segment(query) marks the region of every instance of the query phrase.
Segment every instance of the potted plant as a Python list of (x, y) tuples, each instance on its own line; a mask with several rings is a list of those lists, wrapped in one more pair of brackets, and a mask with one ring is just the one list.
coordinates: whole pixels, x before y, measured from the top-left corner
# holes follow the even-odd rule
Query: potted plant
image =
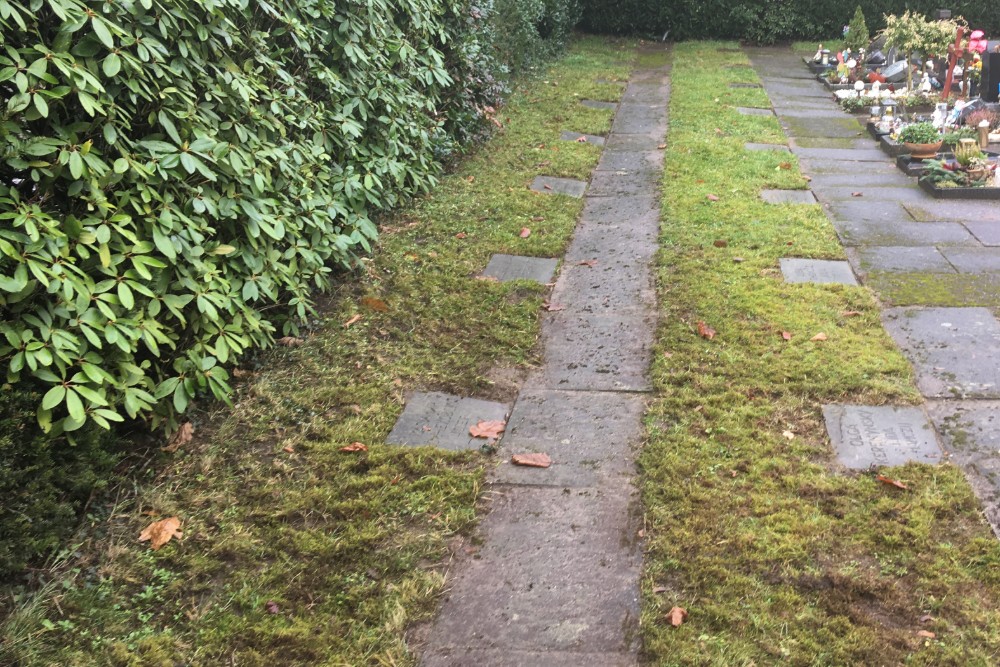
[(934, 157), (943, 144), (943, 137), (931, 122), (920, 122), (905, 126), (899, 134), (898, 140), (906, 145), (913, 159), (925, 159)]

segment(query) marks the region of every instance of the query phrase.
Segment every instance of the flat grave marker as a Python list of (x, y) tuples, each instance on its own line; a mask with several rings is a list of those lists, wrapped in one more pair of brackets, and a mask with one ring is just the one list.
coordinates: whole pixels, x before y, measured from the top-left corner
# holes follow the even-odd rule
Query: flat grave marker
[(786, 282), (793, 283), (808, 283), (858, 285), (857, 281), (847, 261), (837, 261), (793, 258), (780, 258), (780, 264), (782, 273)]
[(786, 145), (749, 142), (745, 144), (745, 149), (753, 151), (775, 151), (790, 152), (790, 148)]
[(583, 106), (594, 109), (605, 110), (614, 110), (617, 108), (618, 104), (614, 102), (599, 101), (595, 100), (584, 99), (579, 101)]
[(494, 254), (483, 272), (483, 276), (494, 278), (501, 282), (507, 282), (515, 280), (528, 280), (544, 284), (551, 283), (559, 260), (552, 258), (546, 258), (526, 257), (502, 254)]
[(509, 408), (504, 404), (434, 392), (412, 394), (386, 441), (388, 445), (433, 446), (455, 451), (481, 448), (488, 440), (471, 437), (469, 429), (481, 421), (505, 420)]
[(597, 135), (583, 134), (572, 131), (565, 130), (561, 132), (560, 138), (565, 141), (579, 141), (582, 137), (587, 141), (585, 142), (597, 146), (603, 146), (605, 142), (605, 137)]
[(920, 408), (889, 406), (824, 405), (823, 412), (828, 433), (838, 460), (844, 466), (854, 469), (867, 469), (873, 466), (897, 466), (912, 462), (935, 464), (941, 460), (942, 454), (937, 442), (934, 430), (927, 417)]
[(742, 115), (759, 116), (773, 116), (774, 114), (773, 110), (769, 109), (752, 107), (736, 107), (737, 111)]
[(817, 204), (816, 196), (809, 190), (787, 190), (769, 189), (767, 190), (762, 190), (760, 194), (762, 200), (767, 203), (774, 204)]
[(537, 176), (531, 184), (530, 189), (536, 192), (547, 194), (560, 194), (576, 198), (581, 198), (586, 191), (587, 183), (579, 180), (546, 176)]

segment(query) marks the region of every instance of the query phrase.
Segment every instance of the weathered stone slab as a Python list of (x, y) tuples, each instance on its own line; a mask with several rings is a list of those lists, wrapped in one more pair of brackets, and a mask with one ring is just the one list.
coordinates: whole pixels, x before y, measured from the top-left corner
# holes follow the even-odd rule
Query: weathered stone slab
[(967, 221), (964, 224), (981, 243), (986, 246), (1000, 246), (1000, 224), (991, 222)]
[(837, 148), (803, 148), (793, 150), (798, 156), (809, 159), (830, 160), (857, 162), (884, 162), (886, 158), (885, 154), (877, 149)]
[(488, 536), (476, 558), (462, 561), (436, 623), (435, 636), (427, 649), (431, 654), (457, 654), (463, 649), (523, 651), (630, 652), (636, 635), (626, 629), (638, 626), (638, 576), (642, 558), (636, 536), (641, 525), (637, 494), (626, 483), (607, 490), (578, 489), (567, 492), (560, 488), (508, 487), (505, 493), (493, 494), (495, 499), (480, 528)]
[(939, 273), (955, 273), (954, 269), (945, 257), (933, 246), (871, 246), (857, 249), (861, 270), (868, 272), (916, 272)]
[(774, 116), (773, 110), (769, 108), (765, 109), (764, 108), (746, 107), (736, 107), (737, 111), (742, 115), (755, 116)]
[(584, 106), (592, 109), (607, 110), (615, 110), (619, 105), (615, 102), (600, 101), (585, 99), (579, 101)]
[(954, 200), (948, 201), (935, 200), (926, 196), (906, 203), (906, 207), (914, 219), (920, 221), (925, 221), (990, 222), (1000, 223), (1000, 206), (995, 202)]
[(844, 466), (854, 469), (867, 469), (873, 466), (900, 466), (911, 462), (935, 464), (941, 460), (942, 454), (937, 442), (934, 430), (923, 410), (915, 407), (837, 405), (823, 405), (823, 412), (828, 433), (838, 460)]
[(609, 198), (605, 197), (588, 197), (585, 201), (581, 221), (598, 223), (623, 224), (643, 218), (647, 219), (651, 216), (657, 216), (659, 209), (659, 200), (651, 193), (622, 197)]
[(654, 82), (652, 83), (633, 83), (629, 85), (622, 97), (622, 103), (641, 103), (651, 105), (655, 104), (662, 105), (665, 109), (670, 93), (670, 88), (669, 84)]
[(603, 146), (605, 143), (605, 137), (597, 135), (583, 134), (576, 132), (563, 130), (560, 135), (560, 138), (565, 141), (578, 141), (582, 138), (586, 140), (586, 142), (596, 146)]
[(928, 411), (951, 461), (961, 467), (982, 504), (987, 519), (991, 524), (995, 533), (1000, 537), (1000, 401), (931, 401), (928, 405)]
[(434, 392), (430, 393), (416, 393), (410, 396), (401, 415), (386, 440), (388, 445), (433, 446), (451, 450), (479, 449), (486, 441), (482, 439), (472, 438), (469, 433), (470, 427), (481, 421), (504, 420), (509, 408), (504, 404)]
[(921, 196), (919, 188), (913, 182), (897, 187), (886, 186), (878, 188), (865, 188), (858, 185), (848, 186), (828, 187), (816, 190), (817, 195), (820, 199), (831, 203), (850, 202), (865, 202), (878, 204), (904, 201), (915, 196)]
[(634, 151), (617, 151), (607, 150), (602, 152), (596, 171), (609, 171), (652, 174), (654, 183), (658, 181), (662, 170), (664, 155), (664, 150)]
[[(942, 249), (942, 253), (960, 273), (1000, 273), (1000, 248), (989, 247), (975, 248), (954, 248)], [(1000, 288), (1000, 276), (998, 276), (998, 288)]]
[(582, 197), (586, 190), (587, 184), (585, 181), (547, 176), (537, 176), (532, 183), (530, 189), (537, 192), (548, 194), (560, 194), (578, 198)]
[(844, 246), (912, 246), (935, 245), (978, 245), (977, 240), (959, 223), (930, 223), (871, 221), (855, 221), (834, 219), (833, 224)]
[(809, 184), (811, 189), (818, 191), (830, 188), (851, 188), (855, 191), (865, 192), (872, 198), (881, 197), (880, 188), (909, 187), (913, 180), (893, 170), (889, 172), (877, 172), (873, 173), (866, 171), (858, 173), (856, 169), (840, 172), (823, 172), (809, 173), (812, 179)]
[(667, 128), (667, 118), (666, 109), (658, 107), (654, 108), (644, 107), (640, 105), (627, 105), (623, 104), (616, 115), (612, 125), (612, 134), (639, 134), (659, 138), (665, 136)]
[(883, 312), (883, 324), (915, 367), (918, 389), (928, 398), (1000, 398), (1000, 325), (987, 308), (894, 308)]
[(484, 276), (495, 278), (502, 283), (515, 280), (528, 280), (545, 284), (551, 283), (558, 264), (558, 259), (547, 258), (526, 257), (502, 254), (494, 254), (483, 272)]
[(857, 285), (857, 281), (847, 261), (839, 261), (793, 258), (780, 258), (781, 270), (786, 282), (793, 283), (807, 283)]
[(745, 144), (745, 149), (753, 151), (777, 151), (790, 152), (790, 148), (786, 145), (761, 143), (755, 143), (751, 142)]
[(855, 222), (899, 222), (912, 220), (905, 208), (899, 202), (872, 200), (874, 201), (859, 201), (857, 199), (837, 202), (830, 205), (829, 209), (834, 218)]
[(591, 267), (572, 261), (567, 261), (555, 285), (550, 301), (563, 307), (567, 313), (609, 315), (620, 315), (630, 312), (641, 312), (647, 309), (650, 303), (655, 303), (655, 293), (653, 286), (652, 270), (650, 265), (653, 246), (646, 244), (640, 249), (640, 255), (632, 257), (617, 253), (613, 255), (602, 255), (597, 266)]
[[(645, 407), (645, 398), (639, 395), (608, 392), (571, 392), (544, 390), (527, 390), (520, 394), (507, 425), (500, 456), (501, 462), (494, 473), (494, 479), (502, 483), (567, 487), (594, 487), (608, 484), (618, 486), (634, 474), (633, 462), (635, 450), (642, 438), (641, 420)], [(553, 462), (550, 468), (542, 469), (517, 466), (510, 463), (510, 455), (527, 452), (548, 454)]]
[(814, 176), (818, 174), (834, 174), (858, 176), (862, 174), (866, 175), (879, 174), (890, 174), (904, 179), (904, 182), (911, 182), (897, 170), (895, 166), (888, 162), (874, 163), (866, 163), (860, 171), (856, 163), (844, 161), (832, 161), (800, 157), (799, 162), (801, 170)]
[(659, 178), (659, 173), (653, 170), (649, 170), (641, 172), (619, 171), (596, 171), (592, 173), (590, 185), (588, 191), (588, 197), (608, 197), (633, 196), (648, 193), (656, 190)]
[(603, 316), (573, 313), (562, 311), (543, 321), (543, 339), (546, 361), (545, 368), (528, 382), (533, 387), (568, 390), (614, 391), (648, 391), (650, 386), (647, 377), (647, 370), (650, 362), (655, 318), (654, 313)]
[(605, 146), (605, 150), (612, 151), (639, 151), (654, 150), (662, 142), (665, 132), (657, 134), (647, 133), (632, 134), (618, 133), (613, 133), (608, 136)]
[[(816, 136), (857, 138), (864, 130), (854, 118), (841, 116), (840, 118), (826, 117), (819, 118), (805, 117), (786, 117), (781, 119), (781, 125), (791, 135), (797, 137)], [(882, 155), (883, 161), (886, 156)]]
[(817, 204), (816, 196), (809, 190), (771, 190), (762, 190), (760, 194), (762, 200), (767, 203), (774, 204)]

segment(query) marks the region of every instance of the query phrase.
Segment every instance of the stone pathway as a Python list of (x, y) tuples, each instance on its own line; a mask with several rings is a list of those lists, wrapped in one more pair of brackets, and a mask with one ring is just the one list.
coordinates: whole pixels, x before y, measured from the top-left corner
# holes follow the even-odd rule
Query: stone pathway
[[(748, 52), (804, 173), (811, 176), (810, 186), (837, 231), (855, 273), (893, 307), (883, 311), (884, 324), (914, 366), (918, 387), (928, 401), (921, 413), (857, 406), (825, 406), (828, 427), (842, 463), (851, 468), (869, 461), (892, 465), (910, 460), (934, 461), (937, 439), (949, 460), (962, 467), (983, 503), (987, 517), (1000, 537), (1000, 417), (995, 399), (1000, 399), (1000, 325), (990, 308), (1000, 308), (1000, 206), (993, 202), (935, 200), (918, 187), (915, 179), (903, 174), (854, 117), (844, 114), (818, 81), (804, 78), (801, 58), (784, 49), (755, 49)], [(938, 438), (929, 441), (924, 430), (928, 415)]]
[[(481, 546), (475, 554), (462, 554), (447, 578), (449, 591), (439, 616), (427, 636), (421, 663), (426, 667), (575, 667), (588, 664), (609, 667), (637, 665), (641, 510), (633, 481), (635, 452), (641, 443), (647, 372), (655, 332), (656, 308), (652, 266), (656, 250), (663, 151), (656, 148), (666, 135), (670, 72), (666, 67), (634, 71), (586, 193), (584, 210), (549, 301), (565, 308), (545, 315), (541, 331), (546, 363), (527, 382), (518, 396), (500, 444), (500, 461), (486, 496), (491, 506), (480, 527)], [(437, 397), (438, 414), (425, 417), (407, 407), (403, 419), (417, 438), (432, 429), (461, 433), (470, 418), (456, 397)], [(516, 467), (507, 463), (514, 453), (547, 452), (554, 464), (546, 469)], [(576, 189), (554, 179), (537, 182), (552, 196), (575, 196)], [(437, 425), (420, 426), (422, 419)]]

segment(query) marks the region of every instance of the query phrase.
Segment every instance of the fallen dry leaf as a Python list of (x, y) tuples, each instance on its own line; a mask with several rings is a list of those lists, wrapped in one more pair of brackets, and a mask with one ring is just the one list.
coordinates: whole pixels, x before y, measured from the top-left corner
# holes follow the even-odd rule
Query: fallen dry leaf
[(279, 614), (280, 609), (276, 602), (270, 600), (265, 603), (265, 607), (266, 611), (270, 614)]
[(552, 190), (552, 186), (546, 184), (546, 185), (542, 186), (547, 190)]
[(364, 444), (359, 442), (354, 442), (349, 445), (340, 448), (339, 451), (351, 453), (356, 452), (363, 452), (368, 451), (368, 447)]
[(858, 316), (862, 314), (861, 311), (857, 311), (854, 310), (850, 311), (845, 311), (841, 313), (842, 316), (847, 317), (851, 317)]
[(928, 614), (920, 617), (920, 622), (924, 623), (931, 622), (935, 620), (933, 616)]
[(195, 428), (191, 422), (184, 422), (174, 434), (167, 446), (160, 449), (168, 453), (174, 453), (181, 447), (187, 444), (192, 440)]
[(293, 451), (295, 451), (293, 447), (291, 446), (286, 446), (282, 448), (282, 452), (283, 451), (290, 454), (295, 452)]
[(254, 372), (238, 368), (233, 368), (232, 373), (233, 377), (238, 379), (246, 377), (250, 377), (254, 375)]
[(829, 338), (828, 337), (825, 333), (822, 332), (818, 333), (809, 340), (813, 341), (825, 341)]
[(347, 328), (354, 324), (362, 319), (362, 315), (356, 314), (349, 319), (343, 323), (343, 328)]
[(853, 197), (863, 197), (863, 193), (861, 192), (852, 192), (851, 195)]
[(474, 182), (475, 178), (475, 177), (470, 175), (466, 178), (467, 182), (471, 183)]
[(516, 454), (512, 456), (511, 461), (514, 465), (542, 468), (549, 468), (552, 462), (550, 458), (547, 454), (541, 453), (528, 453), (526, 454)]
[(522, 228), (519, 234), (520, 238), (525, 239), (531, 236), (531, 232), (530, 228), (525, 227), (523, 228)]
[(596, 259), (592, 259), (588, 260), (583, 260), (577, 263), (581, 266), (586, 266), (592, 268), (596, 266), (598, 262)]
[(150, 524), (142, 531), (138, 539), (140, 542), (149, 541), (151, 547), (154, 551), (158, 550), (175, 536), (179, 538), (182, 536), (181, 523), (179, 517), (173, 516)]
[(713, 202), (719, 201), (720, 199), (717, 195), (713, 194), (708, 194), (707, 196), (706, 194), (706, 199)]
[(792, 166), (790, 162), (783, 162), (778, 165), (779, 169), (784, 170), (789, 170), (793, 167)]
[(296, 347), (302, 345), (305, 341), (301, 338), (290, 336), (286, 336), (276, 340), (276, 344), (283, 346), (290, 347)]
[(879, 474), (876, 476), (876, 480), (884, 484), (893, 486), (904, 490), (908, 490), (908, 486), (900, 481)]
[(506, 421), (496, 420), (490, 421), (480, 421), (475, 425), (470, 427), (469, 431), (471, 436), (477, 438), (496, 439), (504, 432)]
[(728, 241), (723, 239), (718, 239), (713, 242), (714, 247), (719, 248), (723, 248), (728, 247)]
[(785, 430), (782, 435), (783, 435), (783, 437), (789, 440), (794, 440), (795, 436), (793, 432), (789, 430)]
[(662, 143), (657, 146), (657, 149), (662, 150), (666, 148), (667, 146), (667, 144), (666, 143)]
[(667, 613), (667, 618), (673, 627), (678, 627), (682, 625), (688, 616), (688, 612), (683, 608), (675, 606)]
[(792, 336), (791, 332), (786, 331), (782, 331), (781, 333), (781, 337), (786, 341), (791, 340)]
[(805, 182), (810, 182), (813, 180), (811, 176), (806, 175), (802, 175), (803, 180), (807, 181)]
[(658, 594), (663, 593), (667, 591), (667, 588), (662, 586), (657, 586), (652, 589), (653, 594)]
[(706, 324), (704, 321), (698, 321), (696, 325), (699, 335), (704, 338), (710, 340), (714, 339), (717, 332)]
[(559, 304), (544, 302), (543, 307), (546, 311), (551, 312), (555, 312), (565, 310), (566, 306)]
[(389, 309), (388, 305), (382, 300), (374, 297), (363, 297), (361, 300), (361, 305), (371, 310), (382, 312), (387, 312)]
[(455, 237), (459, 239), (465, 239), (468, 235), (464, 232), (460, 232), (455, 234)]
[(936, 638), (936, 633), (924, 630), (920, 630), (916, 634), (920, 637), (931, 639)]
[(585, 143), (587, 142), (587, 138), (585, 136), (581, 136), (576, 139), (576, 142), (581, 143)]

